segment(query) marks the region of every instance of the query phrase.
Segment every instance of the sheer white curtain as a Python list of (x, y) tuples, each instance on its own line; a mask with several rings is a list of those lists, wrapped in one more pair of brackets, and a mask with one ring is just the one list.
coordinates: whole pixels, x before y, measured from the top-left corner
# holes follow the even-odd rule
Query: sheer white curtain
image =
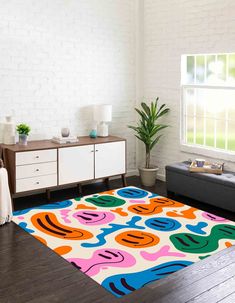
[(8, 178), (7, 170), (3, 167), (3, 164), (0, 158), (0, 225), (2, 225), (7, 222), (10, 222), (12, 218), (12, 203), (9, 189)]

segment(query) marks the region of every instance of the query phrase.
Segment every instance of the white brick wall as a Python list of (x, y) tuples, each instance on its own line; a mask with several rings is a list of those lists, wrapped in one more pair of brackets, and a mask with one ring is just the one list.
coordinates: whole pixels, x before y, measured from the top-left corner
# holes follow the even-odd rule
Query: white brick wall
[[(145, 0), (144, 13), (144, 94), (146, 101), (159, 95), (161, 102), (167, 103), (171, 110), (171, 112), (166, 121), (172, 126), (165, 131), (165, 136), (161, 141), (160, 145), (154, 151), (153, 159), (160, 168), (160, 174), (164, 176), (164, 168), (166, 164), (197, 157), (197, 155), (185, 153), (180, 151), (180, 132), (179, 128), (180, 122), (180, 59), (182, 54), (191, 53), (198, 53), (235, 52), (235, 0), (166, 0), (162, 1), (158, 0)], [(233, 162), (226, 162), (226, 168), (235, 170), (235, 158)]]
[(6, 0), (0, 0), (0, 121), (14, 109), (16, 122), (26, 122), (32, 126), (32, 132), (31, 139), (49, 138), (59, 133), (61, 127), (68, 126), (74, 134), (87, 135), (92, 125), (91, 112), (89, 106), (96, 103), (113, 103), (113, 120), (110, 133), (128, 138), (128, 170), (136, 168), (136, 152), (135, 139), (126, 126), (134, 120), (134, 114), (133, 109), (136, 97), (135, 77), (136, 65), (135, 59), (136, 49), (136, 19), (135, 0)]
[[(153, 159), (160, 168), (160, 174), (164, 175), (164, 166), (169, 163), (195, 157), (197, 156), (181, 152), (179, 141), (180, 103), (180, 55), (186, 53), (227, 52), (235, 52), (235, 4), (234, 0), (122, 0), (0, 0), (0, 121), (14, 109), (16, 121), (29, 123), (32, 127), (32, 139), (48, 138), (59, 133), (61, 127), (68, 126), (74, 134), (83, 135), (88, 134), (92, 124), (90, 105), (97, 103), (113, 103), (113, 120), (110, 133), (128, 138), (128, 170), (135, 170), (137, 158), (143, 159), (143, 152), (141, 148), (137, 149), (135, 137), (125, 125), (133, 123), (135, 116), (133, 108), (136, 100), (149, 100), (159, 96), (161, 101), (167, 103), (172, 110), (166, 121), (173, 127), (166, 130), (165, 137), (154, 151)], [(235, 163), (227, 162), (227, 167), (235, 170)], [(136, 10), (139, 6), (138, 16)]]

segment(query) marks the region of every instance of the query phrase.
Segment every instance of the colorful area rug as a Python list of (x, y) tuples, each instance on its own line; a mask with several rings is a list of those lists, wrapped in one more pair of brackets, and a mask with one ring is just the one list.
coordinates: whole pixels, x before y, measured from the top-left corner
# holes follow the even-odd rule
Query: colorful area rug
[(235, 223), (225, 219), (189, 206), (135, 187), (127, 187), (71, 200), (50, 204), (15, 212), (13, 221), (40, 241), (52, 249), (80, 270), (93, 279), (117, 297), (123, 296), (152, 282), (162, 278), (225, 248), (235, 244)]

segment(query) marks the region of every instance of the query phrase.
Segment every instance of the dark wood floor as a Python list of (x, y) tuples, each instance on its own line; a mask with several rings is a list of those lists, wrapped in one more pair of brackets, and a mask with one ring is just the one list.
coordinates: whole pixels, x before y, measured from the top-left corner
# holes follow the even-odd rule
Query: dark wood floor
[[(35, 239), (13, 223), (4, 225), (0, 229), (0, 303), (44, 303), (51, 302), (82, 303), (101, 302), (106, 303), (113, 302), (158, 303), (184, 303), (188, 302), (201, 303), (213, 303), (217, 302), (224, 303), (235, 303), (235, 246), (231, 247), (186, 268), (120, 299), (117, 299), (97, 283), (75, 268), (61, 257)], [(177, 196), (172, 198), (213, 213), (234, 220), (234, 214), (185, 198)], [(47, 203), (44, 195), (37, 195), (25, 198), (19, 198), (15, 200), (15, 209), (21, 209)], [(52, 192), (51, 201), (57, 201), (77, 197), (76, 189), (68, 189), (62, 191)], [(103, 183), (83, 186), (83, 195), (105, 190)], [(158, 180), (156, 184), (150, 191), (166, 196), (165, 183)], [(129, 177), (128, 185), (140, 186), (138, 177)], [(123, 187), (120, 180), (115, 180), (110, 183), (111, 188)]]

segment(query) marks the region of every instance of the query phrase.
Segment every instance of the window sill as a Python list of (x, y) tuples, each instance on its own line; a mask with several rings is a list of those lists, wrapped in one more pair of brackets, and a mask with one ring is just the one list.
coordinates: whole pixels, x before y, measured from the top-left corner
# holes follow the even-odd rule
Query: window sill
[(211, 158), (215, 158), (217, 160), (223, 160), (235, 162), (235, 152), (226, 152), (222, 150), (214, 149), (210, 149), (203, 146), (201, 147), (202, 146), (193, 145), (181, 144), (180, 146), (180, 150), (183, 152), (194, 154), (196, 154), (206, 156)]

